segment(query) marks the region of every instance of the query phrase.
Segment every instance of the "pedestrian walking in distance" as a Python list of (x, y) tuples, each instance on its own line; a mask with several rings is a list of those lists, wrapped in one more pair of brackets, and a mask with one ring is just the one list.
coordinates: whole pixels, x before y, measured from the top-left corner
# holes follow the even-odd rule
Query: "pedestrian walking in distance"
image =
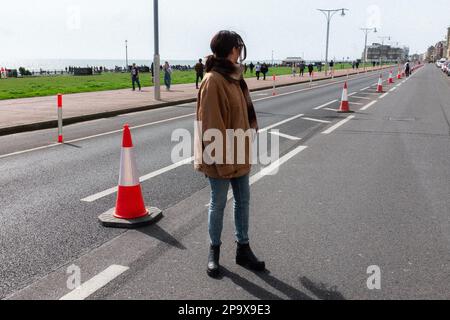
[(296, 65), (294, 62), (292, 65), (292, 76), (295, 77), (296, 75)]
[(168, 62), (166, 61), (163, 68), (164, 74), (164, 81), (166, 88), (167, 91), (170, 91), (171, 83), (171, 78), (172, 70)]
[(252, 75), (255, 67), (255, 66), (252, 61), (249, 66), (250, 70), (250, 72)]
[(204, 76), (204, 66), (202, 62), (202, 59), (199, 59), (199, 62), (195, 65), (196, 77), (196, 89), (199, 89), (199, 80), (202, 81)]
[(263, 80), (266, 80), (266, 76), (269, 71), (269, 69), (266, 63), (263, 63), (262, 67), (261, 65), (261, 72), (263, 75)]
[(131, 68), (132, 86), (133, 89), (131, 90), (135, 91), (135, 84), (137, 84), (140, 92), (141, 90), (141, 86), (139, 78), (139, 70), (135, 63), (134, 62)]
[(312, 76), (314, 68), (313, 64), (311, 62), (308, 66), (309, 77), (313, 77)]
[[(220, 131), (223, 137), (227, 137), (227, 130), (240, 131), (252, 130), (255, 136), (258, 129), (258, 124), (255, 111), (246, 82), (243, 77), (243, 68), (242, 63), (248, 54), (243, 40), (237, 33), (230, 31), (221, 31), (212, 38), (210, 45), (213, 54), (209, 56), (206, 62), (206, 74), (199, 91), (197, 106), (197, 123), (202, 125), (197, 130), (195, 149), (195, 169), (206, 175), (211, 186), (210, 203), (208, 215), (208, 227), (210, 242), (207, 269), (207, 274), (214, 278), (220, 276), (220, 266), (219, 262), (224, 215), (229, 187), (231, 183), (234, 196), (234, 213), (236, 249), (236, 263), (253, 271), (265, 271), (265, 263), (259, 260), (252, 251), (249, 244), (249, 213), (250, 193), (249, 176), (251, 168), (251, 138), (246, 140), (240, 148), (234, 143), (234, 151), (226, 150), (231, 147), (224, 143), (222, 149), (223, 158), (220, 162), (225, 164), (217, 164), (217, 159), (211, 165), (210, 156), (205, 155), (205, 150), (212, 141), (204, 141), (203, 134), (208, 130)], [(234, 154), (234, 161), (226, 161), (227, 154)], [(238, 155), (246, 161), (238, 161)]]
[(305, 65), (306, 64), (302, 61), (299, 66), (300, 72), (301, 77), (305, 76), (304, 75)]
[(261, 70), (261, 65), (258, 61), (255, 67), (255, 69), (257, 80), (261, 79), (260, 78)]

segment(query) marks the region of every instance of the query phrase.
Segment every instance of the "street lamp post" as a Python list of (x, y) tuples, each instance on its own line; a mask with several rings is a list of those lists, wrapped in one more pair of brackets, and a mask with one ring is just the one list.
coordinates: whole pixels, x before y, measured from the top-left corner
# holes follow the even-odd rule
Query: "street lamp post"
[(317, 9), (317, 10), (322, 12), (325, 16), (327, 20), (327, 33), (326, 44), (325, 71), (325, 76), (327, 75), (328, 71), (328, 57), (329, 41), (330, 27), (330, 23), (332, 18), (336, 13), (341, 12), (341, 16), (345, 16), (345, 11), (349, 11), (348, 9), (342, 8), (340, 9), (330, 9), (332, 10), (326, 9)]
[(128, 65), (129, 67), (128, 60), (128, 47), (127, 43), (128, 45), (128, 40), (125, 40), (126, 52), (126, 69), (128, 72)]
[(368, 34), (371, 30), (372, 31), (375, 33), (377, 32), (377, 29), (375, 28), (361, 28), (361, 29), (365, 34), (365, 39), (364, 56), (364, 71), (366, 72), (367, 53), (367, 48)]
[(159, 43), (159, 21), (158, 4), (158, 0), (154, 0), (154, 62), (153, 60), (154, 68), (154, 96), (155, 100), (160, 100), (161, 98), (160, 87), (160, 66)]

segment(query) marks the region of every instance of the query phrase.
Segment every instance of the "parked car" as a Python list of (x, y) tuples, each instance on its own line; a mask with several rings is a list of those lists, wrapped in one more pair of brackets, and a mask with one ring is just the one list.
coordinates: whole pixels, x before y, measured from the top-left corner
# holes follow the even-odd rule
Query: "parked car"
[(443, 58), (441, 59), (436, 62), (436, 66), (439, 68), (441, 68), (443, 63), (447, 61), (445, 60), (447, 59)]

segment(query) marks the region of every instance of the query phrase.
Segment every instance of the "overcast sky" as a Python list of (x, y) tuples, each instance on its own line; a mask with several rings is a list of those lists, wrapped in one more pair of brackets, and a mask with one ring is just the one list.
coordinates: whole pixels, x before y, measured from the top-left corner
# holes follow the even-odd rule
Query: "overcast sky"
[[(162, 58), (179, 59), (195, 59), (209, 54), (209, 41), (215, 32), (222, 29), (230, 29), (239, 32), (246, 42), (249, 50), (249, 59), (270, 59), (273, 49), (277, 60), (290, 56), (300, 56), (304, 54), (306, 59), (324, 59), (326, 32), (326, 19), (316, 8), (333, 9), (343, 7), (350, 9), (346, 17), (337, 15), (332, 19), (330, 41), (330, 58), (360, 57), (364, 46), (364, 35), (360, 27), (379, 27), (379, 33), (369, 35), (369, 42), (380, 41), (377, 36), (392, 36), (391, 43), (409, 46), (412, 53), (422, 53), (432, 44), (443, 39), (450, 24), (450, 0), (372, 0), (318, 0), (312, 1), (286, 0), (160, 0), (160, 48)], [(0, 59), (29, 58), (121, 59), (124, 55), (124, 40), (129, 40), (129, 55), (131, 59), (151, 59), (153, 52), (153, 0), (2, 0), (0, 26)]]

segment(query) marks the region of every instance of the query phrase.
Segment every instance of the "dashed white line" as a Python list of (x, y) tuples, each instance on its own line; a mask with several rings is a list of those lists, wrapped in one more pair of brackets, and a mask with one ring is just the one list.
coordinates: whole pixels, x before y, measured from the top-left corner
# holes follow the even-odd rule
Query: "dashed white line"
[(128, 270), (129, 270), (129, 267), (122, 266), (118, 265), (112, 265), (100, 273), (84, 283), (80, 286), (61, 298), (59, 300), (73, 300), (71, 301), (79, 300), (83, 300), (87, 298), (98, 290), (102, 288), (110, 282)]
[[(153, 122), (148, 123), (136, 126), (130, 127), (130, 130), (164, 123), (171, 121), (185, 118), (190, 117), (197, 113), (192, 113), (190, 114), (184, 115)], [(35, 148), (29, 149), (8, 154), (2, 155), (1, 154), (0, 159), (12, 156), (30, 152), (59, 146), (64, 146), (64, 144), (51, 144)], [(65, 141), (65, 144), (78, 142), (90, 139), (108, 135), (118, 133), (123, 131), (123, 129), (118, 129), (120, 130), (115, 130), (99, 134), (89, 136), (73, 140)]]
[(291, 121), (304, 116), (304, 114), (300, 114), (295, 116), (294, 116), (287, 119), (279, 122), (267, 127), (260, 130), (259, 132), (262, 132), (267, 131), (274, 128)]
[(365, 105), (363, 103), (355, 102), (349, 102), (350, 105)]
[[(172, 170), (190, 163), (194, 160), (194, 156), (189, 158), (181, 161), (150, 173), (139, 178), (141, 183), (168, 172)], [(80, 200), (86, 202), (93, 202), (97, 200), (115, 193), (118, 191), (118, 187), (116, 186), (87, 197)], [(301, 114), (294, 116), (284, 120), (262, 129), (258, 132), (264, 132), (296, 119), (300, 118), (304, 116), (304, 114)]]
[(331, 101), (315, 108), (314, 109), (314, 110), (318, 110), (323, 108), (334, 103), (338, 101), (337, 99), (332, 101)]
[(366, 100), (373, 100), (371, 98), (359, 96), (353, 96), (354, 98)]
[(315, 122), (324, 123), (331, 123), (331, 121), (322, 120), (313, 118), (305, 117), (302, 118), (302, 119)]
[(355, 118), (356, 117), (352, 115), (339, 122), (322, 133), (323, 134), (329, 134), (331, 133), (340, 127), (345, 124), (349, 121)]
[(359, 110), (363, 111), (367, 110), (369, 108), (374, 105), (377, 101), (376, 99), (375, 101), (373, 101), (368, 104)]
[[(141, 183), (163, 174), (177, 168), (191, 163), (194, 159), (194, 157), (191, 157), (163, 168), (155, 171), (146, 175), (142, 176), (139, 180)], [(115, 193), (118, 191), (118, 187), (114, 187), (87, 197), (83, 199), (81, 199), (81, 201), (86, 202), (93, 202), (97, 200), (107, 196)]]
[(301, 140), (301, 138), (289, 135), (274, 131), (270, 131), (269, 133), (273, 135), (275, 135), (288, 139), (288, 140), (297, 141)]
[(392, 92), (396, 90), (397, 88), (398, 87), (394, 87), (392, 88), (388, 91)]
[(333, 111), (338, 111), (338, 109), (328, 108), (324, 108), (324, 110)]
[(378, 98), (382, 99), (388, 95), (390, 93), (388, 92), (385, 93)]
[(372, 87), (369, 86), (367, 87), (366, 87), (362, 89), (360, 89), (360, 91), (364, 91), (369, 89)]

